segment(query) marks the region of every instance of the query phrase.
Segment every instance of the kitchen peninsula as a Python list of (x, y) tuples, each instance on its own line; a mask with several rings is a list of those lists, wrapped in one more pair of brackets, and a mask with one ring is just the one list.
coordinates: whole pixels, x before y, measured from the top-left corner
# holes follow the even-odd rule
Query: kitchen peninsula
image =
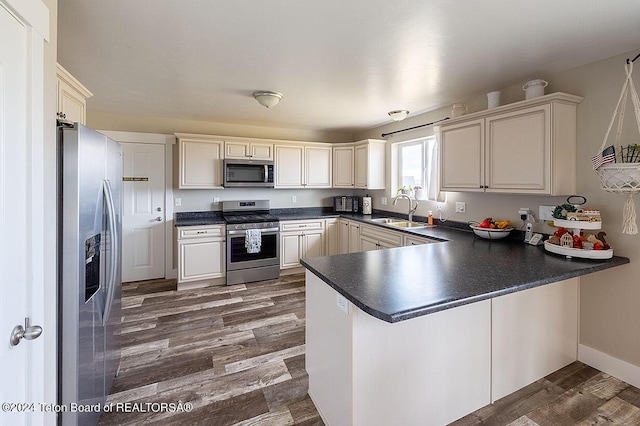
[(562, 256), (546, 253), (542, 247), (507, 240), (491, 241), (475, 238), (472, 233), (441, 227), (420, 230), (421, 235), (446, 241), (439, 243), (305, 259), (301, 262), (306, 268), (306, 368), (309, 374), (309, 394), (328, 425), (446, 424), (517, 390), (577, 359), (579, 276), (627, 264), (629, 259), (615, 256), (610, 261), (568, 260)]

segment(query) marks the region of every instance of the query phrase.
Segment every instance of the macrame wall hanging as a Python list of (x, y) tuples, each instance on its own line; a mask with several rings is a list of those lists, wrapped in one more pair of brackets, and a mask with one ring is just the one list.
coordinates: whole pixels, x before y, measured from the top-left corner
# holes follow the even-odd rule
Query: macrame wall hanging
[[(633, 195), (640, 192), (640, 143), (630, 143), (625, 146), (621, 144), (622, 128), (628, 97), (630, 93), (635, 115), (638, 133), (632, 140), (640, 142), (640, 101), (632, 80), (633, 63), (640, 55), (631, 60), (627, 59), (625, 66), (626, 76), (620, 96), (604, 138), (597, 155), (592, 158), (594, 168), (600, 180), (602, 189), (608, 192), (627, 195), (623, 212), (622, 233), (634, 235), (638, 233)], [(614, 144), (605, 148), (608, 138), (617, 118), (618, 120)]]

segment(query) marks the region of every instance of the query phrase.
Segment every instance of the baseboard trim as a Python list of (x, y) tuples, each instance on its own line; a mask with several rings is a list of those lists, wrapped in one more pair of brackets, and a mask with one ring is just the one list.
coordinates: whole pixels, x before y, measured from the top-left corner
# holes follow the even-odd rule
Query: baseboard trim
[(640, 367), (625, 361), (621, 360), (610, 355), (585, 345), (580, 344), (578, 348), (578, 360), (599, 370), (636, 387), (640, 387)]

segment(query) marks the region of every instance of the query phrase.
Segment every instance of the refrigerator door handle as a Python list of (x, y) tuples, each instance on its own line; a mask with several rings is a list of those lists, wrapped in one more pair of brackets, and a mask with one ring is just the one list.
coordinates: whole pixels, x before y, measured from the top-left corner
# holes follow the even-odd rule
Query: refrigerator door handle
[(104, 180), (102, 185), (107, 207), (107, 211), (109, 219), (109, 225), (111, 229), (111, 239), (110, 237), (111, 247), (110, 278), (107, 287), (107, 292), (103, 320), (103, 325), (106, 325), (107, 323), (111, 308), (113, 302), (116, 277), (118, 256), (117, 255), (119, 247), (118, 246), (118, 237), (117, 233), (115, 208), (110, 184), (108, 180)]

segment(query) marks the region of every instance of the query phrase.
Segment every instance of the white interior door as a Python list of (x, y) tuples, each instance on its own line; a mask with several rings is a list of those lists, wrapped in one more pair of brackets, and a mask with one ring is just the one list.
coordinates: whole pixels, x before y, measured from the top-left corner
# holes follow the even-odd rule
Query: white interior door
[(165, 178), (165, 145), (141, 143), (121, 143), (123, 150), (123, 267), (122, 273), (124, 282), (161, 278), (165, 277), (165, 196), (164, 192)]
[(25, 1), (0, 0), (0, 238), (0, 401), (4, 404), (0, 413), (0, 425), (16, 425), (44, 423), (42, 415), (30, 407), (13, 405), (33, 401), (44, 401), (45, 375), (44, 367), (45, 339), (41, 337), (35, 340), (22, 339), (15, 345), (10, 345), (10, 336), (15, 325), (24, 325), (25, 317), (30, 317), (33, 324), (38, 322), (51, 337), (56, 335), (56, 323), (45, 325), (43, 293), (47, 278), (43, 277), (44, 250), (53, 248), (44, 246), (43, 229), (44, 220), (43, 211), (44, 194), (43, 163), (44, 142), (43, 97), (43, 38), (28, 22), (36, 12), (41, 23), (48, 20), (48, 11), (40, 1)]

